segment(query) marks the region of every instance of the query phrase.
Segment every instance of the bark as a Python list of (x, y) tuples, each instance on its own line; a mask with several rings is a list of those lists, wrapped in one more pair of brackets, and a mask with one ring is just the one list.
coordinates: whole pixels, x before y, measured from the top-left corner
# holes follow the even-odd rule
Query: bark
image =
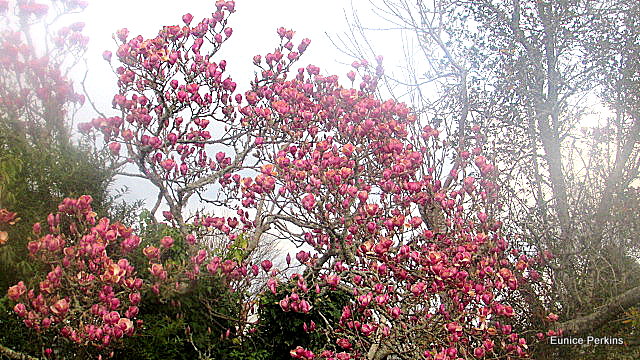
[(38, 358), (25, 354), (15, 351), (0, 344), (0, 356), (7, 357), (10, 359), (27, 360), (39, 360)]
[(599, 308), (592, 313), (561, 323), (557, 324), (556, 328), (564, 330), (564, 335), (581, 335), (598, 328), (615, 319), (622, 312), (636, 305), (640, 304), (640, 285), (613, 298), (605, 305)]
[(386, 359), (386, 357), (394, 353), (383, 344), (376, 343), (371, 346), (367, 355), (367, 359), (370, 360), (381, 360)]
[(628, 163), (634, 148), (638, 142), (638, 138), (640, 134), (640, 119), (637, 114), (633, 114), (633, 125), (628, 135), (625, 140), (625, 142), (619, 150), (616, 156), (615, 165), (614, 169), (606, 180), (605, 187), (596, 215), (596, 219), (599, 221), (601, 228), (604, 228), (603, 223), (609, 213), (610, 213), (613, 196), (620, 188), (620, 184), (622, 183), (624, 170)]
[(544, 93), (539, 93), (536, 106), (536, 110), (541, 139), (544, 151), (544, 157), (548, 165), (551, 184), (555, 202), (555, 207), (562, 233), (565, 237), (569, 232), (570, 225), (568, 199), (564, 173), (562, 167), (561, 141), (559, 134), (559, 118), (558, 114), (559, 98), (559, 85), (561, 80), (557, 70), (558, 56), (556, 46), (556, 25), (551, 8), (552, 4), (545, 5), (537, 3), (538, 14), (543, 25), (544, 33), (544, 60), (546, 67), (546, 98)]
[(419, 207), (420, 212), (422, 220), (424, 221), (428, 229), (432, 231), (437, 234), (445, 232), (446, 228), (446, 223), (445, 216), (444, 212), (440, 206), (435, 201), (432, 203), (428, 203), (425, 205)]

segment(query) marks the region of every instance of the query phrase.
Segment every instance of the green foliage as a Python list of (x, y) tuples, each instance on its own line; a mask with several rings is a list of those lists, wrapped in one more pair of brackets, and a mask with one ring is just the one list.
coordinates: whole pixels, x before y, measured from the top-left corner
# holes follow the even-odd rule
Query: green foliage
[(240, 234), (236, 239), (231, 245), (227, 254), (226, 255), (226, 259), (238, 261), (236, 262), (240, 263), (246, 260), (249, 255), (247, 251), (248, 241), (244, 234)]
[(165, 236), (171, 236), (175, 241), (171, 249), (167, 252), (166, 256), (175, 260), (186, 260), (187, 250), (183, 237), (178, 228), (173, 227), (161, 222), (157, 222), (149, 210), (143, 208), (138, 217), (138, 222), (134, 226), (134, 227), (142, 240), (141, 247), (143, 248), (150, 245), (159, 246), (161, 239)]
[(76, 146), (69, 143), (45, 142), (34, 142), (27, 138), (21, 137), (10, 131), (12, 127), (0, 118), (0, 179), (0, 208), (6, 208), (17, 213), (21, 220), (10, 229), (8, 243), (0, 249), (0, 291), (4, 291), (20, 279), (28, 278), (34, 269), (26, 260), (27, 256), (26, 244), (30, 240), (32, 224), (44, 220), (48, 214), (56, 209), (58, 203), (66, 197), (88, 194), (94, 198), (94, 210), (101, 215), (107, 215), (116, 201), (108, 192), (108, 188), (113, 179), (113, 173), (100, 164), (104, 163), (98, 154), (93, 153), (87, 146)]
[[(190, 341), (187, 331), (187, 323), (190, 319), (181, 314), (180, 309), (169, 304), (164, 304), (158, 301), (151, 303), (145, 302), (141, 309), (141, 313), (139, 317), (144, 321), (144, 325), (143, 329), (138, 331), (138, 335), (125, 340), (123, 347), (116, 352), (116, 358), (129, 359), (193, 359), (198, 358), (198, 353)], [(197, 312), (197, 309), (189, 309), (193, 312)]]
[[(33, 239), (32, 226), (35, 222), (46, 222), (47, 215), (56, 210), (58, 204), (66, 197), (73, 197), (85, 194), (91, 195), (94, 200), (92, 206), (99, 216), (108, 216), (114, 220), (125, 219), (138, 211), (140, 203), (127, 204), (121, 199), (125, 189), (109, 195), (109, 187), (113, 180), (113, 172), (106, 168), (103, 155), (92, 151), (88, 144), (73, 145), (70, 139), (34, 139), (18, 131), (15, 123), (0, 117), (0, 208), (5, 208), (18, 213), (20, 221), (6, 229), (10, 236), (6, 244), (0, 247), (0, 300), (0, 343), (13, 350), (40, 357), (44, 342), (44, 338), (25, 327), (21, 320), (16, 317), (5, 296), (7, 288), (21, 280), (29, 283), (34, 281), (33, 274), (40, 270), (28, 256), (27, 243)], [(62, 358), (88, 358), (94, 349), (87, 349), (68, 343), (61, 343), (60, 347), (55, 349), (56, 355)]]
[[(114, 355), (116, 359), (223, 359), (238, 360), (243, 359), (266, 360), (265, 351), (256, 351), (248, 346), (248, 342), (243, 341), (234, 327), (235, 321), (239, 316), (243, 303), (243, 294), (233, 292), (218, 277), (209, 277), (190, 284), (186, 290), (172, 295), (159, 297), (149, 291), (144, 293), (138, 317), (144, 324), (135, 336), (126, 339)], [(175, 241), (173, 247), (163, 254), (163, 262), (176, 264), (188, 260), (189, 256), (187, 247), (182, 234), (175, 228), (163, 223), (156, 222), (149, 210), (142, 210), (135, 228), (142, 241), (140, 247), (157, 246), (163, 236), (171, 236)], [(148, 260), (139, 252), (132, 260), (140, 276), (149, 280), (149, 273), (145, 270), (148, 266)], [(230, 332), (229, 336), (223, 336), (228, 328)]]
[[(227, 287), (216, 278), (211, 278), (206, 281), (199, 281), (184, 293), (179, 294), (169, 299), (159, 298), (150, 293), (144, 294), (139, 317), (145, 323), (138, 335), (125, 340), (122, 348), (115, 352), (116, 359), (195, 359), (200, 358), (223, 359), (262, 359), (261, 357), (249, 357), (233, 327), (234, 318), (238, 316), (242, 303), (240, 295), (230, 292)], [(222, 336), (230, 328), (230, 337)]]
[(15, 314), (8, 298), (5, 296), (0, 299), (0, 344), (6, 346), (15, 351), (32, 355), (37, 356), (43, 345), (41, 340), (38, 336), (33, 336), (33, 331), (22, 324), (22, 322)]
[[(287, 359), (291, 357), (289, 351), (299, 346), (309, 349), (327, 348), (328, 334), (333, 331), (327, 324), (338, 324), (343, 308), (353, 297), (345, 291), (337, 290), (317, 293), (311, 289), (305, 296), (312, 306), (311, 310), (306, 314), (295, 312), (284, 312), (279, 304), (279, 300), (283, 299), (290, 291), (289, 287), (284, 285), (279, 287), (276, 294), (269, 292), (261, 295), (259, 313), (260, 325), (254, 340), (262, 342), (260, 346), (267, 350), (271, 359)], [(304, 332), (303, 327), (306, 322), (309, 327), (312, 321), (318, 326), (314, 332)]]
[(625, 345), (609, 345), (589, 346), (577, 352), (581, 359), (591, 359), (595, 360), (604, 359), (611, 359), (630, 360), (640, 358), (640, 311), (636, 308), (632, 308), (624, 313), (623, 320), (610, 322), (588, 335), (598, 338), (610, 337), (623, 339)]

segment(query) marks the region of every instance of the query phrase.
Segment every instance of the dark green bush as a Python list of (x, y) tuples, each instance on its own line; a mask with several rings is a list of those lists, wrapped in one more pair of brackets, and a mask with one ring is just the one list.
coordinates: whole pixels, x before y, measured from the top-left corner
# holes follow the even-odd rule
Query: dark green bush
[[(277, 290), (277, 294), (267, 292), (260, 297), (259, 317), (260, 321), (254, 341), (267, 351), (270, 359), (291, 359), (290, 351), (298, 346), (314, 350), (321, 348), (328, 348), (327, 344), (329, 340), (328, 333), (333, 330), (326, 324), (338, 324), (343, 308), (353, 297), (345, 291), (321, 291), (318, 295), (314, 290), (310, 290), (304, 297), (313, 306), (307, 314), (290, 311), (284, 312), (278, 302), (285, 297), (295, 285), (284, 285), (280, 286)], [(305, 332), (303, 328), (305, 323), (310, 326), (312, 320), (316, 325), (316, 330), (311, 332)]]

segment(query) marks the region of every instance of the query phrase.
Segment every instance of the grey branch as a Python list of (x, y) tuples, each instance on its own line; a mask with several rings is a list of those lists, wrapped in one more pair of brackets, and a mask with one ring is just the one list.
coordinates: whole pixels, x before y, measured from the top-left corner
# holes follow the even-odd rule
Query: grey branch
[(556, 327), (564, 330), (564, 335), (578, 335), (585, 334), (590, 331), (596, 329), (610, 321), (615, 319), (620, 313), (640, 303), (640, 285), (613, 298), (605, 305), (591, 313), (562, 323), (558, 323)]

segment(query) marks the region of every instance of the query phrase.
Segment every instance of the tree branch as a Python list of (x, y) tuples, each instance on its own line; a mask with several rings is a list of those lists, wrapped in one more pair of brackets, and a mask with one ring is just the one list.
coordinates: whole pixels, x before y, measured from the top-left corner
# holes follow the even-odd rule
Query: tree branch
[(0, 344), (0, 355), (5, 356), (11, 359), (26, 360), (39, 360), (39, 359), (23, 353), (17, 352)]
[(601, 326), (614, 319), (619, 313), (628, 309), (640, 303), (640, 285), (613, 298), (605, 305), (599, 308), (592, 313), (562, 323), (558, 323), (556, 327), (563, 330), (565, 335), (577, 335), (584, 334)]

